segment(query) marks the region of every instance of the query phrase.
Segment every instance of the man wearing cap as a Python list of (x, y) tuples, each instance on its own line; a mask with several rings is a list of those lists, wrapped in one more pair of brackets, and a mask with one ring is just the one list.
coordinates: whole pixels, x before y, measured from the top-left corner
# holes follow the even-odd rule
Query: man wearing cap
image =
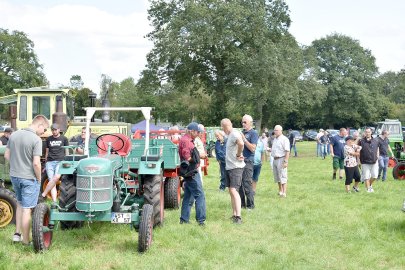
[(332, 180), (336, 180), (336, 173), (339, 168), (339, 179), (343, 179), (344, 163), (344, 154), (345, 138), (347, 134), (347, 130), (344, 128), (340, 128), (339, 134), (334, 136), (330, 138), (330, 152), (333, 159), (333, 173)]
[(9, 138), (13, 131), (13, 129), (11, 128), (6, 128), (4, 131), (4, 133), (2, 137), (0, 137), (0, 145), (7, 145)]
[(45, 197), (51, 190), (51, 196), (53, 201), (56, 202), (57, 196), (56, 184), (60, 176), (61, 175), (57, 174), (60, 161), (64, 160), (65, 154), (68, 154), (68, 149), (64, 149), (63, 146), (69, 146), (68, 140), (66, 137), (60, 134), (60, 128), (58, 124), (54, 123), (51, 126), (52, 135), (47, 138), (46, 143), (46, 150), (45, 154), (46, 166), (46, 171), (48, 178), (49, 183), (43, 192), (41, 197)]
[[(184, 177), (184, 195), (182, 203), (181, 213), (180, 220), (180, 224), (189, 223), (190, 213), (191, 209), (191, 205), (192, 197), (195, 201), (196, 215), (196, 219), (199, 225), (204, 227), (206, 218), (206, 207), (204, 191), (202, 185), (201, 179), (198, 170), (194, 170), (191, 174)], [(199, 157), (198, 151), (195, 148), (194, 141), (202, 130), (200, 130), (197, 123), (193, 122), (187, 126), (187, 133), (180, 139), (179, 146), (179, 152), (181, 163), (188, 162), (192, 168), (199, 168), (199, 161), (193, 159), (193, 157)]]

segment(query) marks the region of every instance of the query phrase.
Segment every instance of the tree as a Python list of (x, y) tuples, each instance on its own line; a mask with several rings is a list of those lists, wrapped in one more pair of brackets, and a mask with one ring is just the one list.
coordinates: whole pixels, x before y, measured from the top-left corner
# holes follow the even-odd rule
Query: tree
[[(154, 43), (154, 47), (148, 55), (148, 71), (154, 73), (160, 82), (170, 83), (180, 94), (183, 99), (186, 94), (192, 97), (187, 105), (199, 106), (198, 94), (202, 91), (211, 96), (212, 102), (204, 114), (209, 115), (208, 124), (218, 125), (220, 120), (224, 117), (234, 118), (239, 121), (243, 113), (249, 113), (261, 118), (264, 103), (271, 97), (271, 93), (281, 89), (287, 92), (295, 87), (290, 87), (290, 78), (294, 78), (289, 69), (283, 70), (282, 65), (286, 59), (296, 59), (294, 52), (292, 57), (282, 54), (296, 41), (287, 33), (290, 22), (287, 5), (282, 1), (278, 0), (274, 1), (241, 0), (231, 1), (215, 0), (207, 1), (183, 0), (153, 0), (148, 11), (149, 18), (154, 28), (148, 36)], [(260, 99), (258, 104), (245, 102)], [(294, 48), (299, 50), (295, 43)], [(189, 116), (196, 115), (190, 112)], [(287, 71), (286, 76), (283, 71)], [(203, 114), (198, 117), (203, 118)]]
[(0, 95), (8, 95), (13, 93), (13, 89), (18, 88), (27, 88), (45, 85), (48, 83), (41, 64), (39, 64), (38, 58), (34, 51), (34, 43), (29, 39), (25, 33), (18, 31), (12, 31), (11, 34), (8, 30), (0, 28)]
[(338, 126), (359, 125), (380, 119), (380, 113), (379, 108), (384, 97), (380, 95), (373, 85), (378, 74), (378, 69), (375, 63), (375, 59), (370, 50), (362, 48), (358, 41), (346, 36), (339, 34), (332, 34), (332, 35), (313, 41), (311, 45), (306, 50), (305, 55), (310, 58), (305, 62), (313, 65), (308, 65), (306, 70), (313, 75), (315, 79), (327, 88), (327, 97), (324, 106), (325, 110), (321, 111), (319, 117), (323, 118), (324, 124), (329, 127)]

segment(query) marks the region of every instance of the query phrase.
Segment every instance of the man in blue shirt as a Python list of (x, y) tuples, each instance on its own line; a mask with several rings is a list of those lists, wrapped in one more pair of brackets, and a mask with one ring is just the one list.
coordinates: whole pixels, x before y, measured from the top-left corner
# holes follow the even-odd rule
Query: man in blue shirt
[(216, 160), (218, 161), (220, 168), (220, 185), (219, 187), (220, 191), (224, 191), (226, 187), (225, 186), (226, 169), (225, 165), (226, 165), (225, 159), (226, 151), (226, 138), (225, 140), (224, 132), (216, 129), (215, 134), (217, 140), (215, 144), (215, 148)]
[(344, 154), (345, 138), (347, 134), (347, 130), (344, 128), (340, 128), (340, 131), (338, 135), (331, 137), (330, 142), (330, 152), (333, 159), (333, 180), (337, 179), (336, 178), (336, 172), (338, 168), (339, 170), (339, 179), (343, 179), (344, 165)]
[[(244, 115), (242, 119), (242, 124), (243, 128), (242, 137), (244, 144), (243, 154), (245, 165), (242, 178), (242, 184), (239, 190), (240, 195), (241, 199), (241, 206), (249, 209), (253, 209), (255, 207), (254, 202), (254, 193), (252, 187), (253, 167), (254, 159), (254, 155), (256, 148), (257, 142), (259, 137), (257, 132), (253, 128), (253, 118), (249, 115)], [(246, 195), (246, 201), (244, 200)]]

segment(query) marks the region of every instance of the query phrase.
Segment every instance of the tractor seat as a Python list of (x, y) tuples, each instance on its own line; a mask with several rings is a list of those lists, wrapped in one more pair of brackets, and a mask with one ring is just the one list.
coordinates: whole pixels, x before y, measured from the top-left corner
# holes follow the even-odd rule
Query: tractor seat
[(88, 155), (69, 155), (65, 156), (64, 160), (67, 161), (78, 161), (80, 160), (88, 157)]
[[(106, 148), (108, 144), (108, 143), (112, 143), (111, 147), (115, 149), (117, 149), (121, 148), (120, 150), (116, 151), (116, 154), (121, 155), (119, 156), (126, 157), (131, 152), (132, 148), (132, 144), (131, 139), (127, 136), (123, 134), (119, 133), (112, 133), (113, 136), (109, 135), (104, 135), (101, 139), (101, 143), (105, 145)], [(99, 148), (98, 151), (99, 154), (105, 154), (107, 151)], [(116, 138), (118, 137), (122, 139), (122, 141)], [(124, 145), (121, 144), (124, 142)]]

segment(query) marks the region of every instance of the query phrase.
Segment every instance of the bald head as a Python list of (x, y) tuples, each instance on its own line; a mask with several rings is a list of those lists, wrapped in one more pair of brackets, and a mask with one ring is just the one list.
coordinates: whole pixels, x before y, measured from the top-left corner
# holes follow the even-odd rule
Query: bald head
[(229, 134), (232, 130), (232, 122), (227, 118), (225, 118), (221, 120), (221, 126), (222, 130), (226, 133), (224, 134)]

